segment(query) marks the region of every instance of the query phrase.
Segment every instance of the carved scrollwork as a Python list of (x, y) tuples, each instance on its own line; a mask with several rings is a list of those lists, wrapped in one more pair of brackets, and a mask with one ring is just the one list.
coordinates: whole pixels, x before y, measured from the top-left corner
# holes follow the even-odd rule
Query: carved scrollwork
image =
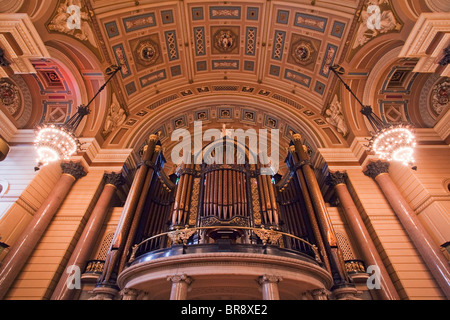
[(263, 229), (255, 229), (253, 230), (256, 235), (260, 238), (264, 245), (268, 244), (273, 245), (277, 245), (279, 242), (282, 236), (282, 234), (274, 230), (270, 229), (266, 229), (262, 228)]
[(212, 216), (208, 216), (210, 217), (205, 217), (201, 219), (201, 225), (205, 227), (206, 226), (221, 226), (225, 225), (234, 226), (239, 226), (248, 227), (249, 223), (248, 218), (239, 216), (236, 216), (231, 219), (226, 220), (218, 219), (219, 218)]
[(196, 229), (188, 229), (187, 227), (184, 229), (179, 229), (172, 231), (168, 233), (168, 237), (171, 239), (173, 244), (181, 244), (186, 245), (189, 239), (196, 231)]

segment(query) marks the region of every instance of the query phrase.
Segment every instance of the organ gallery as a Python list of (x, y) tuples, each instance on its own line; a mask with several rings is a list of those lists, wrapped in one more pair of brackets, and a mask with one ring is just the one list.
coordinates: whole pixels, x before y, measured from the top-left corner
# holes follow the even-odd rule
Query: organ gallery
[[(449, 238), (450, 169), (449, 61), (450, 6), (444, 1), (415, 0), (265, 1), (112, 1), (70, 0), (20, 1), (3, 0), (0, 7), (0, 300), (445, 300), (450, 297)], [(222, 310), (188, 304), (181, 314), (219, 314)]]

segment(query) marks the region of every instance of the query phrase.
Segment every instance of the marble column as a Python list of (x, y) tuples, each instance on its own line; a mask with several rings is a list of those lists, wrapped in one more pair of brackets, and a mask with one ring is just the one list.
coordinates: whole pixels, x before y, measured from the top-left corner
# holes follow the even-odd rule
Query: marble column
[(262, 292), (262, 299), (265, 300), (279, 300), (280, 298), (279, 296), (278, 283), (283, 280), (281, 276), (271, 275), (264, 275), (258, 278), (258, 282), (261, 286)]
[(337, 172), (330, 172), (326, 179), (327, 184), (333, 187), (340, 201), (346, 220), (351, 231), (355, 238), (366, 265), (376, 265), (379, 267), (381, 274), (381, 289), (378, 291), (380, 298), (384, 300), (398, 300), (399, 298), (398, 294), (392, 282), (380, 256), (373, 242), (350, 194), (345, 182), (347, 175), (345, 172), (335, 171)]
[(167, 276), (167, 281), (170, 281), (172, 284), (170, 296), (170, 300), (186, 300), (187, 298), (188, 289), (190, 285), (193, 281), (191, 277), (190, 277), (185, 274), (180, 274), (182, 275), (173, 275)]
[(389, 163), (378, 160), (368, 164), (364, 174), (374, 179), (378, 184), (382, 191), (398, 218), (403, 227), (423, 259), (437, 283), (447, 298), (450, 299), (450, 268), (447, 261), (432, 238), (420, 222), (418, 218), (391, 178), (388, 172), (389, 167)]
[(83, 167), (80, 163), (70, 162), (62, 162), (61, 167), (63, 173), (50, 193), (35, 213), (32, 219), (20, 236), (14, 244), (3, 261), (0, 273), (0, 300), (4, 297), (39, 241), (76, 180), (86, 175)]
[[(84, 268), (91, 254), (99, 233), (100, 232), (109, 209), (111, 201), (116, 192), (118, 186), (122, 185), (125, 181), (121, 173), (110, 173), (104, 175), (105, 184), (101, 193), (85, 227), (69, 260), (66, 266), (76, 266), (81, 269)], [(69, 289), (67, 282), (70, 274), (64, 271), (51, 297), (52, 300), (69, 300), (73, 298), (76, 291), (76, 289)]]

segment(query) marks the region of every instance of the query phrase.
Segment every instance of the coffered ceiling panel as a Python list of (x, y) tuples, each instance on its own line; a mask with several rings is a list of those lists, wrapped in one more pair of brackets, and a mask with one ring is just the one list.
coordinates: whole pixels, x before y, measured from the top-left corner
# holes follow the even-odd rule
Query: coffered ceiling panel
[(358, 1), (347, 1), (338, 6), (329, 3), (313, 6), (307, 1), (286, 2), (270, 1), (225, 2), (210, 1), (142, 2), (134, 6), (125, 1), (113, 4), (94, 0), (93, 5), (110, 60), (122, 66), (120, 84), (131, 109), (146, 102), (150, 96), (183, 85), (195, 83), (239, 80), (252, 83), (267, 84), (285, 92), (298, 93), (307, 101), (312, 101), (319, 107), (324, 101), (329, 83), (329, 66), (341, 56), (354, 16)]

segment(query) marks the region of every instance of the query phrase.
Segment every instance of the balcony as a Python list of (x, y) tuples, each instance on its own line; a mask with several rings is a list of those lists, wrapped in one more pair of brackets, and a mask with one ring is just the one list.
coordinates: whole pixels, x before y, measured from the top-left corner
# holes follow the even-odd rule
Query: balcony
[[(306, 240), (274, 229), (256, 228), (240, 226), (210, 226), (212, 227), (182, 228), (153, 236), (134, 246), (128, 266), (118, 275), (118, 287), (136, 289), (147, 293), (149, 299), (167, 299), (170, 295), (171, 287), (167, 280), (168, 277), (183, 274), (194, 280), (190, 285), (188, 299), (261, 299), (261, 285), (257, 282), (261, 276), (269, 274), (281, 279), (278, 284), (280, 299), (301, 299), (301, 294), (317, 289), (329, 289), (332, 284), (332, 277), (324, 268), (317, 248)], [(212, 233), (216, 238), (213, 242), (205, 243), (201, 240), (210, 237)], [(231, 234), (239, 234), (241, 241), (236, 241)]]

